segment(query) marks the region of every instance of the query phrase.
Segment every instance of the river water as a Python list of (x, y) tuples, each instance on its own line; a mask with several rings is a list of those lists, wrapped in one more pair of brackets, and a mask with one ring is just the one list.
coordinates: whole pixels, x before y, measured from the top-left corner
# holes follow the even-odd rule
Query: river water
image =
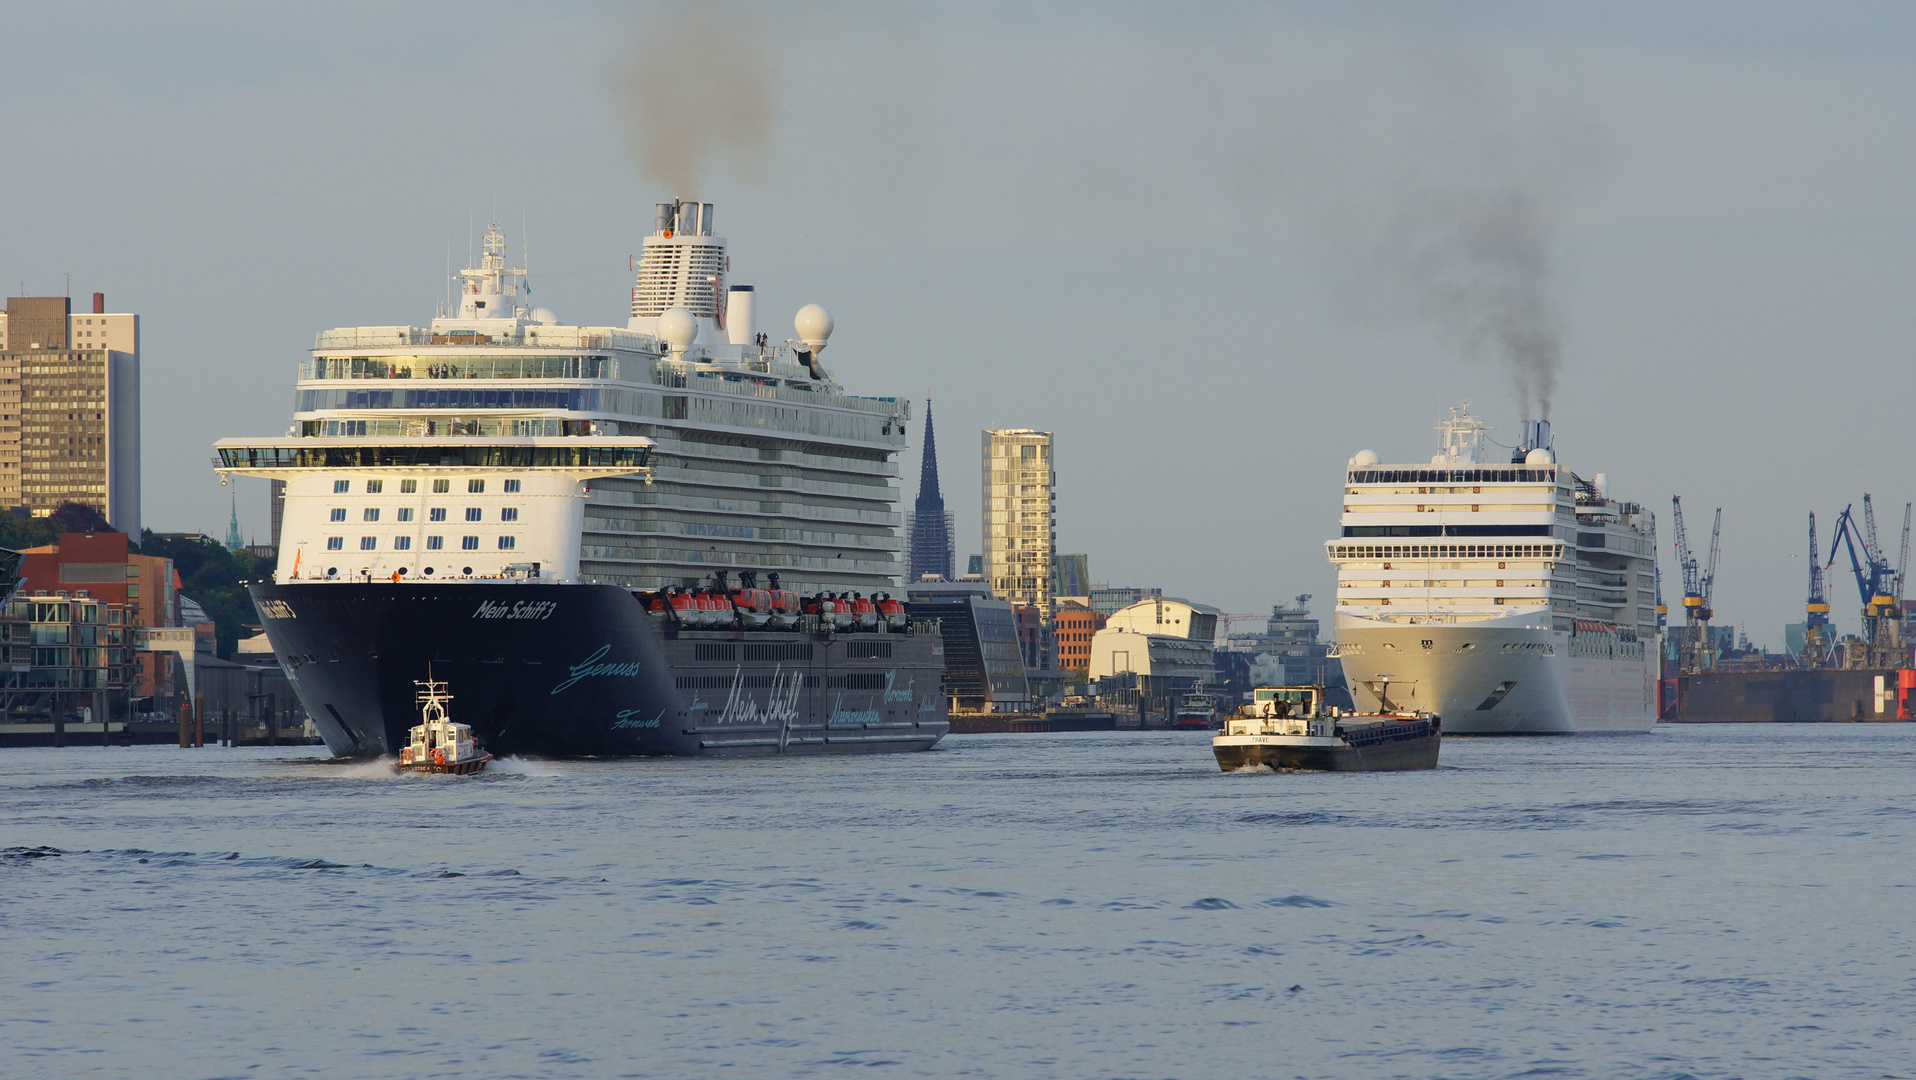
[(1668, 727), (1640, 737), (1447, 740), (1437, 771), (1354, 775), (1220, 774), (1200, 733), (954, 736), (929, 753), (850, 759), (510, 762), (478, 779), (395, 777), (381, 765), (302, 762), (310, 751), (91, 747), (0, 752), (0, 987), (0, 1075), (11, 1077), (1517, 1077), (1905, 1077), (1916, 1075), (1916, 849), (1916, 727), (1844, 725)]

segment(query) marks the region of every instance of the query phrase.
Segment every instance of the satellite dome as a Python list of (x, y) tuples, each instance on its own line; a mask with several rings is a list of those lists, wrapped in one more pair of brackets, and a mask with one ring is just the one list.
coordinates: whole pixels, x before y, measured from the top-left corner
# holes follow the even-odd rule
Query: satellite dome
[(1351, 460), (1351, 465), (1355, 467), (1365, 467), (1378, 465), (1380, 459), (1374, 451), (1367, 449), (1359, 451)]
[(834, 323), (827, 309), (815, 303), (804, 305), (795, 315), (794, 326), (798, 339), (814, 352), (823, 348), (834, 329)]
[(559, 320), (556, 314), (549, 308), (542, 307), (532, 310), (530, 318), (537, 323), (550, 326), (559, 325)]
[(683, 307), (675, 306), (667, 309), (658, 317), (657, 332), (659, 337), (673, 353), (684, 353), (696, 339), (698, 331), (697, 320), (690, 311)]
[(1548, 449), (1540, 447), (1529, 451), (1524, 460), (1525, 465), (1536, 466), (1541, 466), (1554, 464), (1554, 454)]

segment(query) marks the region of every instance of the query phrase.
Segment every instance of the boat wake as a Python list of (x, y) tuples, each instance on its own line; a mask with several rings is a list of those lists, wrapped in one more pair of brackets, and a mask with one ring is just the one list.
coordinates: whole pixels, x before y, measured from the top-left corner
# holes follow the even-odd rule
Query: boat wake
[(558, 770), (541, 761), (524, 759), (515, 755), (502, 758), (496, 758), (487, 765), (487, 773), (514, 775), (532, 777), (553, 777), (561, 774)]

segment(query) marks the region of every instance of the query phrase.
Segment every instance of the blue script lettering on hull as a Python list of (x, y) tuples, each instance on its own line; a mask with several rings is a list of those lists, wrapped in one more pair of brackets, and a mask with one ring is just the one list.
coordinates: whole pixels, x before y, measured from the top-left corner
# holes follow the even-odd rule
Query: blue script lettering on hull
[(834, 707), (828, 720), (828, 724), (845, 724), (878, 723), (883, 722), (879, 710), (871, 708), (860, 710), (848, 710), (842, 706), (842, 694), (834, 698)]
[(615, 721), (611, 726), (612, 730), (631, 729), (643, 729), (659, 727), (664, 714), (663, 709), (656, 715), (649, 719), (644, 719), (639, 716), (641, 709), (622, 710), (615, 714)]
[(638, 662), (618, 663), (600, 663), (610, 650), (610, 644), (601, 647), (584, 660), (570, 667), (569, 676), (553, 687), (550, 693), (556, 695), (568, 689), (585, 678), (604, 676), (631, 677), (639, 674), (642, 665)]
[(906, 686), (901, 690), (894, 687), (897, 671), (893, 670), (886, 673), (886, 686), (883, 699), (886, 703), (910, 701), (914, 699), (912, 688), (915, 681), (915, 677), (908, 678)]

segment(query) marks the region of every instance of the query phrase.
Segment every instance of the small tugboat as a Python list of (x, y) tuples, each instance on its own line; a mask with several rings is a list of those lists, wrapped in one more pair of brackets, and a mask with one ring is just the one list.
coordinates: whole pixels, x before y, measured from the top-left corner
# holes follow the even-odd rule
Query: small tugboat
[(417, 694), (422, 710), (422, 723), (410, 729), (408, 744), (400, 749), (398, 768), (404, 771), (466, 775), (481, 772), (493, 758), (475, 743), (470, 726), (449, 721), (446, 707), (452, 696), (446, 691), (447, 683), (430, 679), (414, 682), (423, 689)]
[(1344, 713), (1323, 709), (1321, 687), (1260, 687), (1253, 691), (1253, 702), (1225, 721), (1223, 731), (1212, 739), (1214, 753), (1222, 771), (1258, 766), (1297, 771), (1387, 771), (1435, 768), (1438, 761), (1441, 738), (1441, 719), (1432, 713), (1396, 710), (1370, 714)]
[(1179, 728), (1198, 728), (1215, 730), (1218, 726), (1221, 699), (1218, 695), (1207, 690), (1200, 689), (1183, 696), (1174, 714), (1173, 726)]

